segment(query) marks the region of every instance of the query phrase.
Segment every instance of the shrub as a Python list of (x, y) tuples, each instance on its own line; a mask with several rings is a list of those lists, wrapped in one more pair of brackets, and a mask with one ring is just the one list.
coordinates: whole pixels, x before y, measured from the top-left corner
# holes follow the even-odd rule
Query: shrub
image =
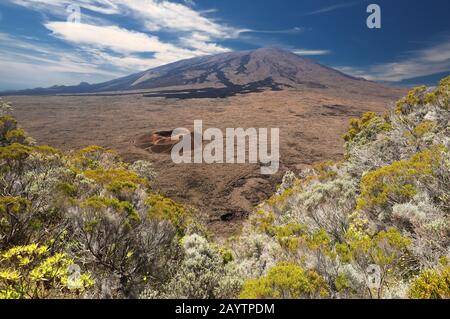
[(145, 199), (145, 204), (149, 207), (148, 211), (148, 215), (152, 218), (170, 221), (177, 231), (180, 236), (183, 236), (187, 228), (193, 221), (192, 216), (192, 212), (185, 206), (177, 203), (158, 194), (152, 194)]
[(409, 297), (413, 299), (450, 299), (450, 266), (446, 265), (442, 265), (441, 269), (428, 269), (424, 271), (415, 279), (411, 285), (409, 292)]
[(11, 113), (12, 107), (10, 103), (6, 102), (1, 98), (0, 99), (0, 116), (2, 116), (7, 115)]
[(20, 246), (12, 248), (7, 251), (2, 253), (0, 259), (0, 299), (21, 299), (25, 298), (33, 299), (71, 297), (77, 297), (81, 293), (93, 286), (94, 282), (88, 273), (80, 273), (78, 277), (74, 278), (70, 286), (69, 267), (74, 264), (74, 260), (70, 258), (64, 253), (52, 253), (47, 246), (39, 246), (36, 244), (25, 246)]
[(445, 149), (441, 146), (434, 146), (433, 148), (416, 154), (410, 159), (396, 162), (392, 164), (368, 173), (362, 178), (361, 185), (361, 194), (358, 199), (357, 209), (362, 210), (372, 210), (378, 207), (384, 210), (388, 206), (409, 201), (417, 194), (417, 188), (419, 183), (430, 183), (433, 179), (433, 173), (438, 168), (442, 158), (442, 154)]
[[(70, 172), (65, 168), (60, 153), (50, 147), (38, 146), (29, 146), (15, 143), (0, 148), (0, 173), (2, 177), (0, 181), (0, 197), (2, 201), (0, 235), (3, 239), (0, 245), (3, 249), (8, 248), (12, 245), (26, 245), (38, 239), (44, 240), (47, 236), (52, 238), (52, 230), (59, 224), (62, 211), (61, 205), (65, 199), (58, 187), (69, 178)], [(19, 201), (21, 202), (20, 209), (16, 209)], [(16, 204), (12, 204), (13, 199)], [(27, 201), (27, 205), (22, 204)]]
[(1, 243), (0, 248), (5, 248), (9, 246), (27, 241), (27, 237), (30, 236), (30, 228), (33, 224), (37, 226), (39, 222), (36, 215), (35, 217), (30, 210), (31, 202), (23, 197), (4, 196), (0, 198), (0, 235)]
[[(401, 276), (402, 270), (402, 260), (408, 256), (408, 249), (412, 240), (401, 235), (399, 231), (392, 227), (386, 231), (382, 231), (374, 235), (368, 234), (361, 226), (365, 222), (361, 220), (350, 226), (344, 243), (340, 243), (336, 245), (336, 250), (340, 258), (344, 262), (354, 264), (366, 278), (365, 280), (371, 297), (375, 297), (382, 298), (385, 287), (393, 283)], [(374, 290), (368, 285), (367, 276), (367, 270), (370, 265), (377, 265), (380, 269), (380, 286)]]
[[(66, 153), (47, 146), (37, 146), (31, 145), (15, 119), (9, 116), (9, 107), (1, 103), (0, 111), (0, 251), (10, 249), (15, 246), (26, 247), (32, 242), (51, 247), (48, 251), (62, 251), (54, 256), (49, 253), (45, 258), (57, 257), (58, 263), (69, 263), (68, 254), (77, 258), (100, 284), (92, 290), (95, 296), (138, 297), (144, 286), (161, 287), (173, 278), (175, 265), (180, 266), (183, 259), (183, 250), (178, 241), (190, 231), (201, 229), (202, 220), (195, 217), (193, 210), (152, 192), (149, 184), (154, 178), (154, 171), (150, 163), (142, 161), (129, 165), (123, 162), (115, 152), (98, 146), (91, 146), (78, 151)], [(2, 272), (7, 280), (13, 279), (15, 273), (12, 266)], [(222, 281), (217, 287), (217, 295), (226, 294), (227, 284)], [(58, 278), (58, 288), (65, 279), (62, 273)], [(230, 254), (226, 255), (228, 269), (231, 263)], [(23, 280), (29, 280), (31, 272), (23, 275)], [(234, 276), (228, 276), (228, 283), (232, 283)], [(27, 296), (17, 295), (21, 299)]]
[(425, 104), (427, 89), (425, 86), (421, 86), (413, 89), (408, 93), (406, 97), (397, 102), (396, 106), (396, 110), (397, 114), (401, 114), (405, 115), (413, 111), (416, 106)]
[(426, 87), (422, 86), (414, 89), (410, 91), (406, 97), (400, 100), (397, 104), (396, 110), (398, 114), (403, 114), (403, 115), (411, 113), (419, 107), (422, 107), (426, 104), (432, 104), (442, 108), (448, 110), (449, 106), (450, 96), (450, 76), (441, 80), (437, 88), (429, 92)]
[(368, 112), (363, 115), (360, 119), (352, 119), (350, 122), (350, 127), (348, 131), (344, 136), (344, 140), (348, 143), (356, 142), (361, 143), (366, 143), (375, 139), (379, 133), (388, 131), (392, 129), (391, 125), (383, 119), (379, 117), (373, 112)]
[(238, 293), (241, 287), (241, 281), (236, 271), (230, 263), (226, 263), (220, 251), (216, 249), (204, 238), (196, 234), (184, 237), (182, 241), (182, 246), (184, 255), (181, 263), (177, 266), (176, 273), (162, 289), (156, 290), (149, 289), (140, 297), (145, 298), (165, 298), (198, 299), (231, 298), (235, 297)]
[(156, 173), (151, 163), (147, 161), (140, 160), (135, 162), (129, 167), (130, 170), (135, 172), (138, 176), (145, 179), (149, 182), (150, 182), (154, 181), (156, 177)]
[(426, 103), (433, 104), (437, 105), (437, 106), (447, 110), (449, 109), (450, 99), (450, 76), (447, 77), (441, 80), (437, 88), (426, 96)]
[(170, 259), (174, 249), (175, 229), (170, 223), (149, 218), (145, 210), (136, 208), (131, 202), (121, 201), (116, 198), (92, 197), (87, 199), (78, 206), (71, 208), (71, 220), (72, 237), (77, 243), (72, 249), (81, 259), (92, 264), (97, 276), (112, 280), (117, 277), (117, 291), (112, 293), (127, 297), (137, 297), (145, 283), (143, 279), (147, 277), (160, 278), (165, 275), (164, 267), (166, 262)]
[(311, 186), (298, 195), (297, 200), (297, 206), (294, 210), (298, 219), (302, 221), (302, 223), (307, 224), (310, 229), (315, 230), (324, 229), (337, 240), (342, 238), (345, 231), (348, 226), (348, 214), (355, 209), (356, 202), (355, 199), (357, 192), (357, 184), (352, 180), (347, 177), (343, 178), (336, 178), (330, 181)]
[(286, 263), (281, 263), (271, 269), (267, 275), (258, 279), (249, 280), (245, 282), (239, 298), (246, 299), (298, 299), (327, 298), (329, 295), (329, 291), (323, 278), (314, 271), (306, 271), (302, 268), (294, 264)]

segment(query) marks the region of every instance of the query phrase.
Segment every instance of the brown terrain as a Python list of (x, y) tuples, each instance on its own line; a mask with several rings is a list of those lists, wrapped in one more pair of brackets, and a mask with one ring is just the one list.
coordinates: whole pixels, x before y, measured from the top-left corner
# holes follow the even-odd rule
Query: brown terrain
[[(7, 98), (14, 104), (16, 116), (26, 131), (41, 144), (46, 144), (68, 150), (97, 145), (115, 149), (128, 161), (143, 159), (153, 162), (158, 175), (155, 187), (171, 198), (191, 205), (208, 214), (211, 229), (222, 238), (235, 233), (254, 206), (273, 195), (286, 169), (298, 173), (316, 163), (331, 159), (339, 159), (343, 154), (343, 134), (346, 130), (350, 119), (369, 111), (381, 113), (404, 93), (404, 89), (393, 89), (359, 79), (352, 78), (310, 61), (279, 50), (265, 49), (251, 52), (234, 54), (231, 59), (221, 54), (220, 63), (208, 60), (207, 73), (203, 74), (198, 70), (190, 70), (177, 73), (186, 80), (169, 85), (164, 80), (164, 90), (150, 86), (138, 88), (146, 91), (112, 92), (106, 94), (34, 96), (11, 96)], [(174, 164), (166, 148), (170, 146), (164, 138), (175, 128), (184, 127), (192, 130), (194, 120), (203, 120), (203, 128), (216, 127), (224, 131), (228, 128), (280, 128), (280, 144), (281, 164), (279, 173), (273, 176), (261, 175), (259, 165), (243, 164)], [(140, 73), (142, 83), (156, 75), (145, 74)], [(247, 83), (242, 75), (236, 76), (240, 71), (247, 74)]]

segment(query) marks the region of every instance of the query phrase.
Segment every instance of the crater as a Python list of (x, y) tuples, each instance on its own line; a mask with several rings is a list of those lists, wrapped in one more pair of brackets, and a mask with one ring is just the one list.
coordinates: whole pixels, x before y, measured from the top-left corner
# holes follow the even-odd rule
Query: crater
[[(142, 135), (137, 138), (134, 143), (136, 147), (143, 149), (150, 152), (159, 154), (164, 153), (169, 154), (174, 146), (183, 140), (184, 137), (189, 134), (180, 134), (174, 135), (174, 130), (166, 130), (164, 131), (157, 131)], [(192, 138), (193, 134), (194, 133), (190, 133)]]

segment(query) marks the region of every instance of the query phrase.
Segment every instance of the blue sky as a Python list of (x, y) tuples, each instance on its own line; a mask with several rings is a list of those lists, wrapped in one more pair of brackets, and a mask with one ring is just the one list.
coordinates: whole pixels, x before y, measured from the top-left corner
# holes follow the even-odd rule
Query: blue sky
[[(83, 81), (93, 83), (107, 80), (186, 58), (229, 51), (253, 49), (260, 47), (277, 47), (284, 48), (350, 74), (396, 85), (434, 84), (438, 79), (450, 74), (450, 1), (446, 0), (266, 0), (174, 0), (168, 1), (146, 0), (2, 0), (0, 4), (0, 90), (51, 86), (57, 84), (77, 84)], [(367, 6), (373, 2), (381, 6), (382, 29), (370, 29), (366, 26)], [(68, 11), (68, 5), (77, 5), (81, 8), (80, 22)]]

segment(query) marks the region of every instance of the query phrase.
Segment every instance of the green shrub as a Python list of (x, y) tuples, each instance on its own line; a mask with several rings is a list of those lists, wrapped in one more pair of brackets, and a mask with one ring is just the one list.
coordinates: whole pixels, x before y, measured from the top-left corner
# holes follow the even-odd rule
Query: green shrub
[(240, 299), (298, 299), (325, 298), (329, 297), (329, 292), (325, 281), (320, 275), (313, 271), (306, 271), (302, 268), (294, 264), (286, 263), (282, 263), (272, 268), (267, 275), (259, 279), (249, 280), (244, 283), (243, 289), (240, 295)]
[(193, 221), (192, 216), (192, 212), (185, 206), (177, 203), (173, 201), (158, 194), (152, 194), (145, 199), (145, 204), (149, 207), (148, 211), (148, 215), (152, 218), (170, 221), (172, 225), (176, 228), (179, 235), (183, 236), (187, 228)]
[(360, 119), (355, 118), (350, 121), (350, 126), (348, 132), (344, 136), (344, 140), (348, 143), (358, 141), (366, 143), (370, 141), (374, 140), (379, 133), (388, 131), (392, 129), (391, 124), (388, 123), (383, 119), (379, 117), (373, 112), (368, 112), (363, 115)]
[(39, 246), (36, 244), (25, 246), (20, 246), (12, 248), (0, 255), (0, 299), (25, 299), (60, 298), (77, 297), (80, 293), (93, 286), (94, 282), (88, 273), (80, 273), (79, 277), (75, 278), (72, 287), (68, 281), (70, 280), (68, 271), (70, 266), (74, 264), (74, 260), (70, 258), (64, 253), (52, 253), (47, 246)]
[(422, 272), (413, 282), (408, 293), (410, 298), (415, 299), (450, 299), (450, 266), (443, 266), (442, 269), (432, 270), (434, 269), (428, 269)]
[(426, 183), (432, 181), (434, 171), (438, 168), (441, 162), (443, 152), (445, 148), (441, 146), (435, 146), (430, 149), (416, 154), (408, 160), (399, 161), (368, 173), (361, 179), (361, 194), (358, 199), (357, 210), (371, 210), (377, 207), (385, 208), (394, 204), (403, 203), (412, 199), (417, 193), (417, 186), (419, 182)]

